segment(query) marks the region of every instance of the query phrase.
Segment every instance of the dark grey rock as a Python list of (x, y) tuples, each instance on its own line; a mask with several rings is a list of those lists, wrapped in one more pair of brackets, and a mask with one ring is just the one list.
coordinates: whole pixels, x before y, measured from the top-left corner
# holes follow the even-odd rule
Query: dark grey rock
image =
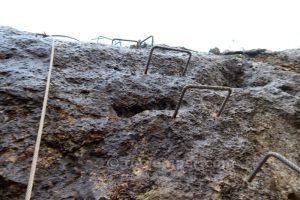
[[(245, 55), (215, 55), (193, 52), (191, 62), (185, 77), (180, 77), (186, 61), (186, 55), (178, 53), (156, 52), (151, 62), (148, 75), (143, 75), (150, 48), (134, 49), (86, 43), (56, 41), (55, 58), (43, 136), (32, 199), (45, 200), (101, 198), (111, 199), (286, 199), (300, 192), (298, 175), (280, 163), (270, 160), (270, 165), (266, 164), (251, 184), (247, 183), (246, 179), (261, 157), (271, 150), (279, 153), (299, 165), (300, 139), (299, 125), (300, 101), (300, 77), (296, 67), (284, 67), (279, 64), (285, 62), (298, 66), (299, 50), (263, 53), (253, 57)], [(0, 27), (0, 195), (0, 199), (20, 200), (24, 198), (40, 118), (51, 49), (51, 39), (38, 37), (34, 34), (20, 31), (7, 27)], [(226, 93), (206, 90), (192, 90), (187, 92), (177, 118), (171, 117), (182, 89), (186, 84), (202, 84), (233, 87), (233, 93), (221, 116), (217, 119), (215, 115)]]
[(215, 47), (211, 49), (210, 48), (209, 53), (211, 53), (216, 55), (220, 55), (221, 53), (218, 47)]
[(262, 54), (266, 52), (268, 50), (264, 49), (252, 49), (252, 50), (236, 51), (225, 51), (221, 54), (226, 55), (236, 55), (241, 54), (246, 55), (250, 57), (254, 57), (260, 54)]

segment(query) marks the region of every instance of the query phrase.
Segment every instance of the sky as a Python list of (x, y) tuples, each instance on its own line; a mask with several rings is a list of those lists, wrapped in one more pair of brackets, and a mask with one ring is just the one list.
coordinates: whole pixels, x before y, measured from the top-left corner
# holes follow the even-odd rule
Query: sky
[(100, 35), (112, 38), (120, 38), (137, 40), (145, 38), (150, 35), (154, 36), (155, 44), (166, 44), (172, 46), (183, 46), (190, 49), (207, 52), (210, 48), (219, 47), (221, 51), (228, 50), (245, 50), (257, 48), (265, 48), (271, 50), (281, 50), (295, 48), (300, 48), (300, 28), (299, 24), (300, 16), (300, 0), (294, 0), (179, 0), (86, 0), (82, 1), (74, 0), (1, 0), (0, 25), (12, 27), (24, 31), (37, 33), (58, 34), (71, 36), (83, 41), (90, 41)]

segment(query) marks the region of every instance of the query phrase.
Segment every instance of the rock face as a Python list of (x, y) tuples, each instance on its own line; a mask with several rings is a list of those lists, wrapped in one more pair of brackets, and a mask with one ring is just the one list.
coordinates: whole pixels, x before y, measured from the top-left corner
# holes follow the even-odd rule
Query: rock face
[[(180, 77), (186, 61), (186, 54), (156, 51), (153, 57), (148, 75), (142, 75), (151, 48), (141, 49), (132, 49), (89, 43), (77, 43), (56, 41), (54, 64), (44, 130), (33, 191), (32, 199), (40, 200), (51, 199), (57, 200), (86, 199), (137, 199), (141, 200), (176, 199), (299, 199), (300, 187), (300, 176), (279, 161), (271, 158), (251, 183), (246, 182), (248, 177), (261, 158), (269, 151), (280, 153), (296, 164), (300, 166), (300, 83), (299, 64), (300, 50), (291, 50), (280, 52), (269, 52), (249, 57), (245, 55), (215, 55), (192, 52), (192, 59), (185, 77)], [(0, 27), (0, 200), (15, 200), (24, 199), (40, 117), (51, 50), (51, 39), (35, 37), (35, 34), (22, 32), (8, 27)], [(233, 92), (220, 118), (214, 117), (227, 93), (194, 89), (187, 92), (177, 118), (173, 120), (172, 115), (182, 89), (186, 84), (196, 84), (226, 86), (231, 87)]]

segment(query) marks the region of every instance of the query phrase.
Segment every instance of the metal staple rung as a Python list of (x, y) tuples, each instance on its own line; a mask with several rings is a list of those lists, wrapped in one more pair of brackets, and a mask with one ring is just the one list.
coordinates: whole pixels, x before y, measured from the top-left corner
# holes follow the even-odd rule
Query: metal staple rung
[(91, 39), (93, 40), (97, 40), (97, 44), (98, 43), (100, 39), (104, 39), (111, 40), (113, 39), (103, 36), (98, 36), (97, 38)]
[(50, 35), (53, 37), (63, 37), (71, 39), (78, 41), (81, 41), (77, 39), (69, 36), (63, 35)]
[(45, 32), (43, 33), (36, 33), (35, 35), (36, 37), (40, 36), (44, 38), (47, 37), (49, 37), (49, 34), (48, 36)]
[[(129, 42), (133, 42), (137, 44), (137, 48), (141, 48), (143, 43), (144, 43), (149, 39), (151, 38), (152, 39), (151, 44), (152, 47), (154, 43), (154, 38), (151, 34), (150, 36), (143, 40), (133, 40), (125, 39), (117, 38), (111, 39), (112, 41), (112, 45), (115, 45), (120, 44), (121, 46), (121, 41)], [(113, 42), (118, 41), (120, 42), (115, 43)]]
[(72, 39), (77, 41), (81, 41), (77, 39), (69, 36), (63, 35), (48, 35), (45, 33), (39, 34), (41, 33), (37, 33), (36, 36), (37, 38), (37, 36), (48, 37), (62, 37)]
[(158, 46), (153, 46), (151, 49), (149, 57), (147, 63), (144, 73), (145, 74), (147, 74), (149, 66), (152, 56), (154, 50), (156, 49), (160, 49), (164, 50), (173, 51), (186, 53), (190, 56), (189, 57), (183, 72), (182, 71), (182, 76), (184, 76), (187, 70), (191, 57), (191, 55), (192, 55), (190, 51), (178, 49), (166, 47)]
[(247, 181), (250, 182), (254, 179), (255, 175), (256, 175), (263, 165), (268, 159), (269, 157), (273, 157), (279, 160), (285, 164), (292, 169), (300, 174), (300, 169), (297, 165), (293, 163), (283, 156), (275, 152), (268, 152), (265, 156), (259, 163), (258, 165), (249, 177)]
[(144, 42), (151, 38), (152, 39), (151, 44), (152, 47), (154, 44), (154, 38), (151, 34), (150, 36), (141, 41), (140, 40), (140, 45), (142, 45), (144, 43), (146, 43)]
[(137, 43), (137, 47), (139, 45), (139, 41), (133, 40), (123, 39), (119, 38), (116, 38), (112, 39), (112, 44), (113, 46), (115, 41), (119, 41), (132, 42)]
[(175, 111), (173, 115), (173, 118), (176, 118), (177, 114), (182, 102), (184, 96), (187, 90), (190, 89), (194, 88), (199, 89), (206, 89), (215, 90), (228, 91), (228, 94), (224, 100), (218, 113), (217, 116), (218, 117), (220, 116), (232, 92), (232, 89), (228, 87), (215, 86), (199, 85), (188, 85), (183, 88), (183, 89), (179, 100), (176, 106)]

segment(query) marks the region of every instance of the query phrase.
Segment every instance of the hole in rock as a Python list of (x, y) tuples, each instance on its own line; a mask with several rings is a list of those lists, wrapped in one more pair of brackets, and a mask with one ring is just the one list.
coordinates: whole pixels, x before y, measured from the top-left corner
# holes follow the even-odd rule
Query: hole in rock
[(288, 85), (283, 85), (278, 88), (285, 92), (289, 94), (294, 95), (296, 94), (296, 92), (295, 88), (292, 87), (294, 86)]
[(226, 80), (227, 83), (225, 83), (226, 86), (240, 88), (245, 87), (244, 82), (244, 69), (240, 66), (226, 66), (226, 65), (221, 69), (220, 70), (222, 74)]
[(18, 183), (11, 180), (9, 180), (1, 176), (0, 177), (0, 199), (12, 199), (19, 196), (24, 193), (26, 189), (26, 185), (21, 184), (23, 183)]
[(122, 101), (121, 103), (114, 103), (112, 106), (113, 108), (116, 112), (118, 116), (124, 118), (128, 118), (133, 116), (146, 110), (174, 110), (177, 102), (170, 98), (166, 97), (165, 98), (157, 99), (153, 99), (155, 100), (145, 102), (143, 100), (135, 102), (129, 101), (130, 103), (126, 104), (126, 101)]
[(300, 195), (295, 193), (292, 193), (288, 194), (288, 199), (291, 200), (299, 200), (300, 199)]
[(13, 54), (11, 53), (0, 52), (0, 59), (9, 59), (13, 57)]
[(13, 57), (13, 54), (9, 54), (11, 53), (7, 54), (6, 53), (5, 59), (9, 59)]

